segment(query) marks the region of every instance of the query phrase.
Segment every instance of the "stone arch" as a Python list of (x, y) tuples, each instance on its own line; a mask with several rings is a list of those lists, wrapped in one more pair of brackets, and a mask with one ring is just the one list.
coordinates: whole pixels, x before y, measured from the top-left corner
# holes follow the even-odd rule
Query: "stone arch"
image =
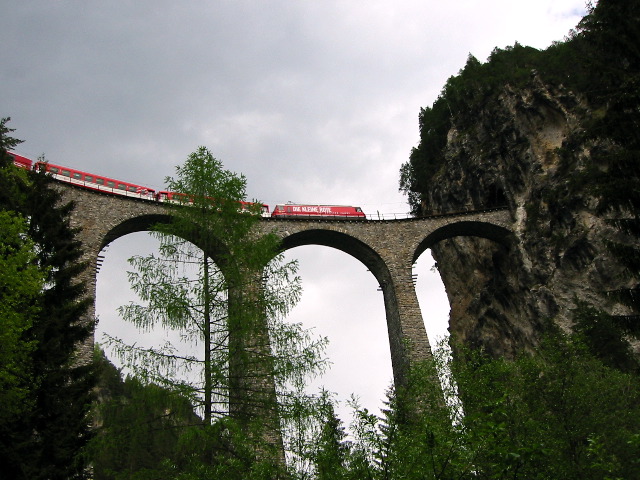
[[(211, 242), (207, 242), (207, 248), (203, 248), (203, 236), (199, 234), (198, 228), (187, 228), (194, 234), (180, 237), (204, 251), (207, 256), (211, 258), (227, 281), (228, 303), (227, 322), (227, 349), (235, 348), (249, 353), (238, 355), (231, 353), (228, 367), (229, 381), (229, 391), (228, 404), (229, 414), (243, 421), (256, 410), (265, 416), (265, 424), (270, 430), (264, 435), (277, 446), (281, 442), (280, 433), (273, 425), (277, 423), (271, 412), (258, 411), (260, 403), (254, 400), (259, 394), (275, 398), (276, 390), (271, 370), (266, 373), (270, 366), (268, 362), (258, 362), (250, 357), (257, 355), (265, 356), (263, 350), (269, 348), (269, 339), (263, 334), (267, 329), (261, 330), (262, 325), (252, 326), (251, 336), (232, 330), (231, 320), (245, 315), (247, 302), (242, 297), (251, 299), (251, 286), (247, 288), (245, 282), (241, 285), (229, 281), (229, 272), (245, 274), (243, 266), (238, 264), (232, 254), (231, 245), (219, 236), (213, 238)], [(171, 222), (171, 210), (156, 205), (154, 211), (119, 217), (109, 222), (90, 224), (95, 245), (99, 245), (99, 251), (111, 242), (133, 233), (152, 231), (155, 224)], [(258, 280), (252, 285), (260, 285)]]
[(373, 274), (381, 286), (390, 282), (391, 277), (388, 269), (380, 255), (371, 247), (360, 240), (346, 233), (328, 229), (313, 228), (288, 235), (282, 239), (281, 248), (283, 251), (300, 246), (309, 245), (317, 245), (331, 247), (342, 251), (362, 262)]
[[(171, 214), (166, 211), (159, 213), (151, 213), (132, 216), (117, 223), (101, 236), (103, 237), (99, 239), (99, 246), (98, 251), (100, 251), (110, 243), (128, 234), (140, 232), (149, 232), (153, 230), (153, 226), (158, 224), (169, 223), (171, 220)], [(214, 239), (213, 248), (207, 250), (207, 255), (211, 258), (223, 269), (225, 268), (229, 258), (229, 248), (222, 239)], [(197, 231), (195, 235), (183, 239), (192, 243), (202, 249), (202, 245), (197, 236)]]
[(151, 231), (153, 225), (160, 223), (165, 223), (170, 221), (170, 216), (167, 214), (147, 214), (129, 218), (117, 224), (108, 231), (101, 240), (100, 246), (100, 250), (110, 243), (128, 234), (147, 231)]
[(477, 221), (458, 221), (438, 228), (426, 236), (418, 245), (413, 254), (413, 263), (417, 260), (423, 252), (430, 248), (440, 241), (450, 238), (460, 236), (472, 236), (484, 238), (497, 242), (507, 247), (510, 246), (513, 240), (513, 233), (506, 228), (489, 222)]
[[(426, 236), (418, 245), (413, 254), (413, 263), (414, 265), (423, 253), (427, 250), (436, 246), (439, 242), (457, 237), (474, 237), (488, 240), (504, 252), (510, 251), (517, 240), (513, 231), (502, 225), (480, 220), (464, 220), (442, 226), (437, 228)], [(451, 300), (447, 292), (447, 303), (450, 309), (446, 324), (450, 334), (456, 333), (452, 330), (451, 318), (455, 317), (454, 313), (455, 305), (451, 304)], [(416, 292), (422, 298), (420, 293)]]
[(397, 386), (404, 383), (406, 375), (406, 369), (410, 362), (407, 341), (407, 332), (403, 331), (398, 295), (397, 284), (392, 273), (381, 255), (370, 246), (351, 235), (336, 230), (317, 228), (313, 228), (286, 235), (282, 240), (281, 248), (283, 251), (300, 246), (311, 245), (327, 246), (344, 252), (363, 263), (374, 276), (380, 285), (383, 294), (394, 381)]

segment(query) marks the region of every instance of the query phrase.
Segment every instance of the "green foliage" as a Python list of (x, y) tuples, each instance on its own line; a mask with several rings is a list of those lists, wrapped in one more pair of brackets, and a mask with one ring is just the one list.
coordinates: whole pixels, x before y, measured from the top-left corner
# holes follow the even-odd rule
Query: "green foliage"
[[(440, 348), (433, 359), (413, 367), (406, 387), (389, 395), (388, 407), (380, 418), (356, 407), (352, 440), (346, 440), (335, 427), (327, 426), (332, 452), (340, 452), (340, 456), (324, 454), (327, 444), (327, 436), (317, 436), (317, 460), (326, 462), (322, 469), (337, 475), (329, 478), (413, 479), (566, 479), (639, 478), (640, 389), (637, 376), (607, 366), (589, 352), (580, 335), (570, 337), (557, 333), (547, 336), (535, 354), (524, 354), (513, 361), (489, 358), (481, 353), (460, 349), (461, 354), (454, 360)], [(440, 370), (442, 390), (433, 376)], [(318, 471), (307, 478), (321, 478)], [(450, 401), (442, 401), (442, 391)]]
[(339, 480), (348, 478), (348, 460), (349, 448), (345, 443), (347, 435), (340, 419), (336, 416), (333, 404), (326, 391), (322, 391), (320, 398), (319, 409), (317, 420), (320, 426), (320, 431), (314, 443), (314, 449), (312, 453), (312, 458), (315, 474), (315, 478), (319, 480)]
[[(221, 418), (210, 426), (206, 426), (202, 429), (190, 429), (180, 440), (178, 450), (179, 458), (173, 462), (166, 462), (164, 467), (166, 474), (163, 478), (203, 480), (213, 478), (263, 480), (285, 477), (284, 465), (273, 460), (278, 455), (273, 446), (261, 438), (262, 427), (259, 421), (252, 421), (249, 425), (243, 424), (232, 418)], [(261, 453), (256, 457), (256, 447)]]
[(36, 256), (34, 243), (26, 236), (27, 226), (26, 221), (12, 212), (0, 211), (0, 319), (0, 396), (0, 425), (4, 426), (15, 416), (27, 411), (34, 405), (31, 397), (34, 380), (31, 357), (36, 347), (34, 341), (28, 338), (26, 334), (33, 325), (34, 318), (38, 312), (37, 300), (43, 287), (45, 274), (34, 263)]
[[(99, 427), (99, 433), (92, 441), (88, 454), (92, 461), (94, 478), (98, 480), (137, 479), (205, 479), (214, 478), (237, 479), (272, 479), (283, 475), (283, 465), (273, 461), (278, 453), (273, 451), (274, 446), (262, 439), (262, 419), (256, 419), (247, 425), (229, 417), (216, 418), (210, 425), (204, 424), (201, 418), (197, 416), (191, 401), (174, 390), (151, 384), (145, 384), (130, 376), (123, 380), (120, 373), (106, 358), (98, 348), (96, 354), (99, 372), (98, 395), (99, 399), (94, 417)], [(263, 453), (256, 459), (256, 447)]]
[(14, 130), (9, 128), (6, 124), (10, 121), (10, 117), (0, 118), (0, 180), (1, 184), (0, 193), (0, 205), (3, 210), (16, 211), (21, 210), (26, 202), (30, 185), (27, 172), (23, 169), (13, 168), (13, 160), (8, 151), (23, 142), (10, 136)]
[(14, 209), (23, 203), (30, 185), (26, 171), (14, 167), (6, 149), (13, 148), (21, 142), (9, 136), (13, 130), (6, 125), (10, 118), (2, 118), (0, 122), (0, 303), (0, 398), (0, 426), (6, 425), (14, 416), (26, 411), (33, 406), (31, 396), (34, 381), (31, 357), (35, 348), (35, 342), (26, 336), (38, 312), (37, 300), (42, 290), (46, 273), (42, 271), (35, 265), (36, 257), (35, 243), (27, 236), (28, 226), (27, 221)]
[(98, 435), (93, 439), (89, 452), (93, 467), (94, 479), (158, 478), (149, 474), (157, 469), (159, 459), (174, 459), (183, 428), (201, 424), (201, 420), (196, 416), (188, 399), (155, 385), (146, 385), (132, 377), (128, 377), (123, 381), (118, 370), (108, 362), (102, 351), (97, 349), (95, 353), (99, 379), (98, 388), (100, 402), (96, 405), (95, 420), (100, 427)]
[(85, 267), (80, 261), (81, 254), (80, 245), (69, 222), (73, 205), (63, 203), (61, 194), (50, 187), (51, 179), (45, 175), (14, 168), (7, 151), (21, 142), (9, 136), (11, 130), (6, 125), (8, 118), (0, 120), (0, 210), (2, 218), (2, 253), (5, 264), (0, 273), (2, 279), (3, 337), (11, 346), (6, 352), (11, 359), (6, 359), (9, 376), (4, 378), (9, 389), (5, 393), (21, 403), (2, 405), (5, 415), (0, 416), (0, 462), (8, 478), (84, 478), (87, 472), (81, 452), (91, 435), (87, 415), (91, 400), (92, 377), (90, 364), (82, 364), (76, 360), (77, 347), (85, 342), (92, 332), (93, 323), (84, 317), (91, 300), (85, 296), (85, 286), (76, 279)]

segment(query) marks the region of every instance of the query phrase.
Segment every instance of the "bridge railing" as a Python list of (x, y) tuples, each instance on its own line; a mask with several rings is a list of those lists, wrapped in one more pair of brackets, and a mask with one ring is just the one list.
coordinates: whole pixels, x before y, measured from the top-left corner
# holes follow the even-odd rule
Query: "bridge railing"
[(472, 209), (460, 211), (456, 211), (432, 213), (424, 215), (416, 216), (410, 213), (383, 213), (377, 212), (373, 214), (369, 213), (365, 214), (368, 220), (394, 220), (411, 219), (430, 218), (445, 217), (467, 215), (472, 215), (480, 213), (483, 213), (508, 209), (509, 207), (505, 205), (501, 205), (493, 207), (481, 209)]
[(366, 218), (369, 220), (397, 220), (404, 219), (415, 218), (410, 212), (404, 213), (386, 213), (376, 212), (374, 213), (366, 213)]

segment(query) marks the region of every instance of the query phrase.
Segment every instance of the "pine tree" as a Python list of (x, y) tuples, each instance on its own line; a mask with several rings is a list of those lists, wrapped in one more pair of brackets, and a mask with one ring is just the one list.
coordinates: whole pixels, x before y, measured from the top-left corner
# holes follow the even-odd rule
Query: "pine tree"
[[(90, 406), (93, 381), (91, 363), (78, 361), (77, 349), (89, 339), (93, 328), (93, 322), (85, 317), (90, 300), (86, 295), (84, 285), (77, 280), (79, 274), (86, 266), (80, 262), (81, 255), (80, 244), (68, 222), (73, 205), (64, 203), (60, 193), (51, 187), (52, 180), (43, 173), (29, 172), (27, 180), (22, 177), (27, 173), (20, 171), (12, 176), (16, 181), (2, 187), (2, 209), (14, 212), (26, 220), (25, 236), (33, 245), (34, 258), (32, 264), (42, 272), (44, 281), (33, 304), (37, 311), (29, 325), (24, 327), (21, 340), (32, 345), (29, 359), (32, 383), (29, 395), (30, 405), (3, 427), (10, 433), (10, 443), (1, 451), (3, 470), (11, 478), (48, 479), (85, 478), (86, 470), (82, 451), (90, 435), (88, 413)], [(11, 130), (6, 127), (7, 118), (1, 124), (2, 143), (1, 148), (3, 167), (13, 169), (8, 159), (7, 150), (20, 143), (7, 135)]]
[(347, 435), (344, 430), (341, 420), (336, 416), (333, 403), (326, 392), (323, 392), (320, 399), (320, 415), (318, 419), (321, 422), (319, 434), (315, 440), (315, 446), (313, 456), (315, 471), (315, 477), (318, 480), (341, 480), (347, 478), (347, 466), (349, 450), (350, 445), (347, 440)]
[(91, 436), (88, 414), (92, 400), (91, 391), (94, 381), (90, 359), (77, 359), (77, 352), (91, 337), (94, 325), (93, 319), (85, 318), (92, 299), (86, 295), (85, 285), (78, 281), (79, 274), (88, 266), (81, 261), (82, 253), (76, 231), (70, 225), (70, 216), (74, 205), (65, 203), (60, 193), (52, 187), (52, 180), (45, 173), (34, 173), (32, 177), (34, 185), (33, 194), (28, 197), (27, 208), (30, 219), (29, 235), (38, 246), (38, 264), (48, 271), (44, 290), (40, 299), (41, 313), (34, 323), (31, 334), (37, 345), (34, 355), (34, 372), (38, 381), (35, 413), (29, 420), (38, 434), (29, 447), (34, 458), (31, 467), (35, 470), (32, 478), (84, 478), (85, 472), (84, 459), (78, 455)]

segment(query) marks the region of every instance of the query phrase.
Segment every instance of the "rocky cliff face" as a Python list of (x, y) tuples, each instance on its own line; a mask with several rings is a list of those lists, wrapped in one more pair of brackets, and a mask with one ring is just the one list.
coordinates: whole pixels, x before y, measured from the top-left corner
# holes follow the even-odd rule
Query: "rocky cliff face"
[(582, 140), (583, 125), (599, 112), (592, 112), (585, 100), (561, 87), (550, 87), (533, 72), (526, 87), (512, 88), (506, 85), (488, 99), (480, 110), (453, 113), (441, 167), (430, 180), (428, 190), (422, 200), (423, 213), (455, 211), (484, 208), (489, 205), (507, 204), (512, 214), (516, 233), (515, 244), (510, 249), (480, 238), (456, 238), (442, 242), (432, 249), (451, 305), (450, 328), (451, 336), (467, 344), (484, 347), (491, 354), (511, 356), (517, 349), (534, 347), (544, 329), (545, 322), (551, 320), (565, 329), (571, 329), (573, 311), (579, 301), (586, 301), (610, 313), (625, 314), (625, 308), (611, 299), (607, 292), (624, 285), (621, 269), (604, 246), (605, 239), (618, 235), (595, 210), (595, 199), (572, 188), (592, 152), (608, 145), (588, 143)]

